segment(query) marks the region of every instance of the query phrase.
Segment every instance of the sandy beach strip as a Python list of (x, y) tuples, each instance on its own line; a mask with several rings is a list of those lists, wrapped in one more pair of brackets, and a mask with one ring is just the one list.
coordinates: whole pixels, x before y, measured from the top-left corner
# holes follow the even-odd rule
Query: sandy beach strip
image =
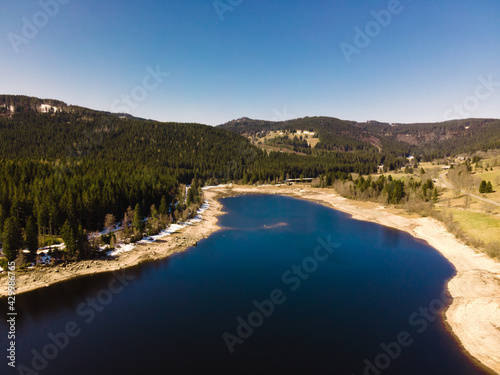
[[(383, 207), (375, 203), (349, 200), (339, 196), (331, 189), (320, 189), (297, 186), (235, 186), (207, 189), (204, 193), (210, 207), (202, 214), (203, 220), (195, 225), (187, 226), (179, 232), (150, 244), (139, 245), (130, 251), (119, 255), (113, 260), (103, 260), (83, 261), (66, 266), (48, 267), (18, 275), (17, 282), (18, 294), (81, 276), (118, 270), (137, 265), (143, 262), (160, 259), (185, 250), (219, 229), (217, 217), (223, 213), (218, 198), (247, 194), (278, 194), (313, 201), (349, 214), (355, 219), (373, 222), (389, 227), (404, 231), (415, 237), (423, 240), (436, 249), (453, 265), (458, 274), (448, 282), (448, 291), (454, 301), (444, 315), (446, 324), (468, 354), (482, 364), (500, 375), (500, 263), (496, 262), (484, 254), (480, 253), (465, 245), (446, 230), (441, 223), (434, 219), (408, 215), (391, 207)], [(2, 282), (0, 286), (0, 297), (7, 295), (7, 282)]]

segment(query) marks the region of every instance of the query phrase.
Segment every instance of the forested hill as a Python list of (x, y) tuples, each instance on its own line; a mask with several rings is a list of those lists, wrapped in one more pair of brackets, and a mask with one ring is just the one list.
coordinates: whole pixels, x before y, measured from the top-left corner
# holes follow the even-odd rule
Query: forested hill
[(23, 228), (30, 218), (37, 223), (39, 228), (55, 233), (69, 219), (88, 229), (102, 229), (105, 215), (111, 214), (120, 219), (129, 206), (140, 205), (144, 217), (149, 213), (149, 207), (154, 204), (159, 207), (163, 199), (168, 206), (166, 214), (174, 209), (184, 209), (176, 202), (183, 202), (181, 184), (190, 184), (195, 176), (203, 180), (227, 181), (234, 178), (241, 179), (246, 170), (265, 156), (265, 152), (251, 145), (244, 137), (224, 130), (198, 124), (163, 123), (126, 118), (77, 107), (64, 107), (58, 103), (60, 109), (40, 114), (38, 101), (27, 101), (29, 107), (22, 107), (23, 103), (9, 104), (16, 106), (16, 110), (5, 112), (0, 118), (0, 229), (7, 218), (14, 217)]
[[(280, 146), (293, 145), (295, 151), (316, 154), (307, 150), (307, 145), (301, 148), (298, 142), (292, 143), (276, 132), (291, 132), (300, 138), (299, 131), (305, 131), (315, 133), (319, 139), (318, 143), (313, 147), (316, 153), (322, 150), (341, 150), (345, 151), (377, 149), (384, 154), (391, 155), (413, 154), (423, 160), (430, 160), (441, 157), (495, 148), (500, 148), (500, 120), (486, 119), (477, 119), (457, 120), (439, 123), (411, 124), (389, 124), (372, 121), (365, 123), (341, 120), (329, 117), (308, 117), (299, 119), (280, 122), (273, 122), (244, 118), (232, 121), (219, 126), (220, 127), (270, 145), (281, 143)], [(268, 139), (274, 136), (282, 138), (278, 140)]]
[[(412, 153), (417, 158), (459, 153), (473, 149), (499, 147), (499, 120), (470, 120), (438, 124), (392, 125), (376, 123), (363, 124), (325, 117), (306, 118), (276, 123), (246, 119), (215, 127), (198, 124), (165, 123), (140, 119), (127, 115), (106, 113), (69, 105), (57, 100), (5, 95), (0, 97), (0, 231), (8, 218), (9, 228), (25, 228), (29, 222), (35, 223), (40, 233), (58, 233), (66, 222), (90, 230), (102, 229), (107, 213), (121, 219), (128, 207), (138, 207), (142, 216), (149, 215), (151, 205), (162, 207), (161, 214), (178, 216), (187, 210), (183, 184), (224, 183), (233, 181), (245, 183), (272, 183), (288, 178), (331, 176), (344, 179), (352, 172), (366, 174), (375, 172), (382, 162), (386, 169), (400, 168), (407, 163), (406, 157)], [(276, 138), (265, 140), (270, 145), (264, 150), (250, 141), (273, 131), (278, 134)], [(281, 152), (281, 148), (293, 148), (292, 153)], [(316, 144), (308, 144), (314, 137)]]
[(304, 157), (277, 152), (268, 153), (253, 145), (245, 137), (223, 129), (199, 124), (162, 123), (106, 113), (70, 105), (54, 100), (44, 100), (35, 98), (5, 96), (0, 98), (0, 169), (0, 229), (5, 227), (4, 223), (9, 219), (9, 228), (13, 228), (12, 219), (21, 228), (34, 221), (40, 233), (59, 233), (68, 220), (73, 228), (80, 226), (89, 230), (102, 229), (107, 213), (122, 219), (127, 208), (139, 205), (142, 216), (148, 215), (152, 205), (163, 207), (162, 214), (167, 215), (176, 211), (180, 215), (187, 209), (182, 184), (191, 184), (194, 178), (200, 183), (219, 183), (238, 181), (245, 183), (270, 182), (303, 176), (317, 176), (329, 172), (340, 172), (345, 175), (356, 171), (368, 173), (381, 161), (377, 153), (354, 154), (338, 152), (335, 157)]
[(253, 146), (243, 137), (228, 131), (198, 124), (163, 123), (130, 119), (99, 113), (77, 113), (69, 112), (42, 114), (30, 111), (17, 114), (10, 118), (0, 119), (0, 159), (31, 159), (58, 160), (62, 162), (79, 162), (102, 161), (108, 163), (130, 163), (138, 166), (159, 168), (174, 171), (174, 175), (182, 180), (185, 175), (189, 180), (196, 173), (204, 174), (208, 171), (224, 172), (225, 166), (232, 162), (234, 153), (241, 149), (239, 160), (243, 165), (247, 156), (255, 157), (264, 153)]

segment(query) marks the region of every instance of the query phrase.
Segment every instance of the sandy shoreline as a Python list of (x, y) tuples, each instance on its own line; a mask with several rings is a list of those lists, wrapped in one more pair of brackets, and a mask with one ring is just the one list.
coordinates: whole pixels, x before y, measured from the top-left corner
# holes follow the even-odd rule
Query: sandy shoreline
[[(172, 254), (184, 251), (212, 233), (220, 229), (217, 224), (217, 217), (222, 214), (222, 206), (218, 201), (220, 197), (253, 193), (278, 194), (314, 201), (351, 215), (355, 219), (373, 222), (404, 231), (415, 237), (426, 241), (451, 262), (458, 274), (448, 282), (448, 291), (454, 301), (445, 314), (445, 322), (467, 352), (482, 364), (500, 374), (500, 264), (466, 246), (445, 230), (441, 223), (433, 219), (398, 214), (397, 210), (382, 207), (376, 203), (351, 201), (336, 195), (332, 189), (316, 189), (296, 187), (267, 187), (236, 186), (210, 189), (204, 192), (210, 206), (202, 215), (203, 220), (157, 242), (138, 246), (134, 250), (119, 255), (114, 261), (85, 261), (66, 267), (58, 266), (17, 276), (18, 294), (80, 276), (123, 269), (147, 261), (165, 258)], [(6, 281), (0, 284), (0, 297), (5, 296), (7, 291)]]

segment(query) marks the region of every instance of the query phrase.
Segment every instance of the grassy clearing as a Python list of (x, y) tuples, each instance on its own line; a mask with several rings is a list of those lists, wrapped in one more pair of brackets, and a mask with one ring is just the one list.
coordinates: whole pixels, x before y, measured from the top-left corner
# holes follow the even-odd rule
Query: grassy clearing
[(306, 140), (310, 146), (312, 148), (316, 147), (316, 145), (320, 142), (319, 138), (307, 138)]
[[(486, 171), (479, 171), (474, 174), (481, 180), (490, 181), (493, 187), (494, 193), (482, 194), (484, 197), (500, 203), (500, 167), (495, 167), (493, 171), (490, 170)], [(479, 195), (479, 190), (475, 193)]]
[(486, 167), (493, 167), (500, 166), (500, 150), (490, 150), (489, 152), (485, 153), (482, 152), (478, 153), (482, 158), (479, 163), (481, 166)]
[[(435, 166), (430, 166), (433, 168), (425, 168), (426, 173), (423, 176), (420, 172), (421, 168), (420, 166), (414, 169), (414, 174), (409, 173), (405, 173), (401, 170), (384, 172), (383, 174), (386, 178), (390, 176), (394, 179), (399, 180), (406, 182), (412, 178), (416, 181), (420, 181), (424, 182), (428, 179), (432, 180), (437, 179), (441, 170), (440, 168), (436, 168)], [(376, 181), (382, 175), (377, 173), (375, 174), (371, 174), (372, 180)], [(354, 179), (354, 173), (353, 176)]]
[[(406, 182), (408, 180), (413, 177), (414, 179), (418, 180), (420, 179), (416, 176), (420, 174), (410, 174), (404, 173), (400, 171), (391, 171), (387, 172), (384, 172), (383, 175), (387, 178), (391, 175), (392, 179), (401, 180)], [(381, 175), (376, 173), (371, 175), (373, 181), (377, 181)], [(358, 176), (358, 174), (356, 174), (352, 173), (353, 179), (355, 179), (354, 175)]]
[(450, 211), (453, 215), (454, 220), (460, 227), (464, 231), (466, 235), (477, 241), (483, 241), (486, 245), (500, 240), (500, 217), (490, 215), (483, 213), (469, 211), (456, 209), (451, 209)]
[(298, 138), (302, 137), (304, 139), (313, 147), (319, 142), (319, 138), (314, 138), (311, 134), (293, 133), (286, 132), (280, 131), (270, 131), (266, 136), (262, 137), (248, 137), (252, 140), (255, 140), (263, 142), (267, 140), (270, 140), (279, 137), (286, 136), (290, 139), (292, 139), (296, 136)]
[(438, 166), (434, 163), (428, 162), (420, 162), (418, 168), (424, 168), (425, 170), (435, 168)]
[(481, 213), (463, 210), (439, 208), (433, 211), (433, 216), (444, 223), (445, 227), (468, 245), (473, 247), (485, 253), (491, 257), (500, 260), (500, 217)]
[(496, 167), (493, 171), (489, 170), (489, 171), (476, 172), (475, 174), (483, 180), (490, 181), (491, 181), (494, 187), (494, 188), (500, 186), (500, 168)]

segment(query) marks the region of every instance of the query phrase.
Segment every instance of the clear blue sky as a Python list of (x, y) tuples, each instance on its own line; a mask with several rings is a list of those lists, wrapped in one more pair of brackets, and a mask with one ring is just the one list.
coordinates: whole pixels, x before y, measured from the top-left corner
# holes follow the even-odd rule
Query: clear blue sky
[[(0, 93), (17, 94), (59, 99), (65, 102), (101, 110), (121, 109), (137, 116), (166, 121), (195, 122), (215, 125), (244, 116), (268, 120), (295, 117), (324, 115), (360, 121), (373, 119), (390, 122), (424, 122), (463, 117), (500, 117), (500, 0), (402, 0), (398, 6), (389, 1), (319, 0), (315, 1), (283, 0), (220, 0), (218, 15), (213, 0), (59, 0), (59, 10), (54, 7), (54, 0), (41, 0), (50, 5), (42, 7), (38, 1), (3, 0), (0, 5)], [(367, 25), (371, 36), (369, 45), (355, 44), (356, 27), (366, 32)], [(377, 25), (372, 14), (390, 8), (393, 12), (388, 23), (385, 11), (384, 26)], [(351, 53), (349, 63), (341, 47), (349, 44), (360, 53)], [(156, 82), (148, 73), (148, 68), (162, 72)], [(123, 103), (123, 95), (132, 96), (128, 104)], [(34, 24), (35, 30), (25, 25), (27, 21)], [(494, 83), (483, 84), (491, 77)]]

